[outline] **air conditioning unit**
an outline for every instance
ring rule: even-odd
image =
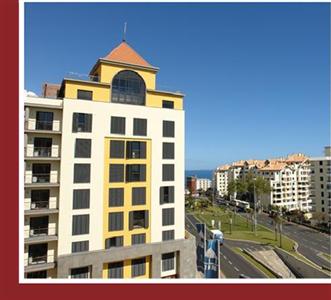
[[[35,176],[32,177],[32,182],[35,183],[37,182],[38,178]]]
[[[31,209],[35,209],[36,207],[36,203],[31,203]]]

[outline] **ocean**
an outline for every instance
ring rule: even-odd
[[[185,170],[185,177],[190,176],[195,176],[199,178],[206,178],[212,180],[212,178],[213,170]]]

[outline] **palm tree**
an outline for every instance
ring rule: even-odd
[[[283,220],[281,216],[282,216],[280,212],[278,210],[272,217],[272,218],[274,222],[275,238],[276,241],[277,239],[277,227],[279,232],[280,238],[280,248],[282,248],[282,226]]]

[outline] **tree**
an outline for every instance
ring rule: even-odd
[[[322,212],[315,212],[313,213],[312,214],[312,219],[317,221],[317,224],[326,223],[328,218],[327,214]]]
[[[275,236],[275,240],[277,240],[277,227],[279,232],[280,238],[280,246],[282,249],[282,226],[283,220],[279,211],[276,212],[276,213],[272,215],[272,217],[274,224]]]

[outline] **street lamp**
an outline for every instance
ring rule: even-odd
[[[253,194],[254,198],[254,234],[257,235],[257,223],[256,208],[257,205],[256,192],[255,182],[256,178],[253,179],[254,195]]]

